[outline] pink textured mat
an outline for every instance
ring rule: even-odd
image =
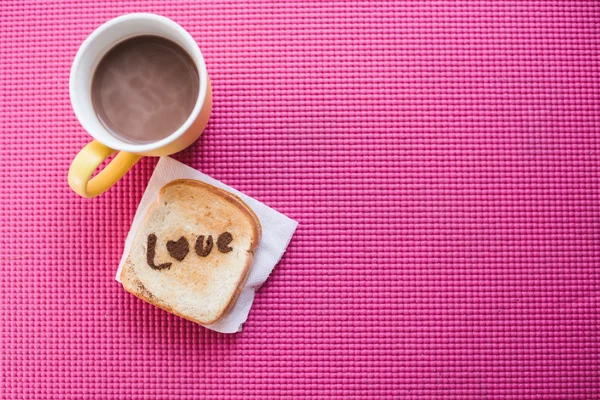
[[[409,1],[396,2],[335,2],[329,3],[177,1],[88,2],[1,1],[0,19],[2,230],[1,312],[2,392],[6,399],[243,398],[499,398],[590,399],[599,397],[600,177],[600,1]],[[217,334],[156,309],[126,294],[113,279],[129,223],[157,160],[145,158],[122,182],[98,200],[82,200],[68,190],[65,173],[75,152],[89,140],[71,112],[67,88],[70,64],[80,43],[95,27],[112,17],[135,10],[162,13],[183,25],[200,42],[213,83],[215,104],[209,128],[201,140],[176,158],[270,205],[301,223],[287,254],[259,293],[244,332],[231,336]]]

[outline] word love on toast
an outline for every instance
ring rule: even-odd
[[[186,238],[183,236],[176,241],[167,241],[166,247],[170,256],[178,261],[183,261],[189,252],[189,244]],[[156,247],[157,239],[156,235],[153,233],[148,235],[147,246],[147,264],[153,269],[159,270],[171,267],[172,263],[155,264]],[[198,236],[195,245],[195,251],[199,257],[206,257],[211,253],[214,243],[212,235],[208,235],[205,243],[205,236]],[[230,252],[234,249],[228,245],[234,240],[230,232],[225,232],[218,236],[217,243],[218,250],[222,253],[226,253]]]
[[[141,299],[174,314],[203,325],[212,324],[224,316],[237,300],[254,259],[254,252],[260,241],[262,231],[260,222],[252,210],[238,197],[226,191],[196,180],[183,179],[170,182],[161,189],[155,203],[149,208],[133,242],[120,276],[121,282],[126,290]],[[214,232],[221,232],[218,236]]]

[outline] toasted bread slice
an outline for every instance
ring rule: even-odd
[[[132,245],[120,277],[125,290],[158,307],[182,317],[204,325],[212,324],[226,314],[236,300],[245,281],[254,258],[254,251],[261,238],[261,225],[256,215],[240,198],[228,192],[202,182],[189,179],[171,181],[161,189],[156,203],[150,207]]]

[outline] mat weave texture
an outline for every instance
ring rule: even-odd
[[[412,398],[591,399],[600,397],[600,1],[499,1],[298,2],[223,1],[1,1],[0,6],[0,145],[2,267],[0,272],[2,397],[8,399],[144,399]],[[220,335],[157,309],[127,294],[113,279],[127,230],[157,159],[144,158],[122,181],[99,199],[84,200],[70,192],[65,179],[71,159],[89,139],[73,115],[68,96],[69,67],[81,42],[99,24],[122,13],[150,11],[170,17],[188,30],[203,50],[214,91],[214,108],[209,127],[200,141],[174,157],[300,221],[299,228],[284,258],[258,295],[242,334]]]

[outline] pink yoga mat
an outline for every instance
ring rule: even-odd
[[[0,146],[2,267],[0,273],[2,394],[5,399],[148,399],[411,398],[588,399],[600,397],[600,174],[600,1],[586,1],[405,1],[394,2],[150,1],[2,1],[0,8]],[[203,138],[175,158],[275,208],[301,223],[286,254],[258,295],[242,334],[220,335],[155,308],[127,294],[113,279],[131,220],[157,159],[144,158],[121,182],[100,198],[85,201],[70,191],[65,178],[71,159],[89,139],[74,117],[68,97],[69,67],[80,44],[95,27],[116,15],[141,11],[163,14],[184,26],[201,45],[213,86],[215,108]]]

